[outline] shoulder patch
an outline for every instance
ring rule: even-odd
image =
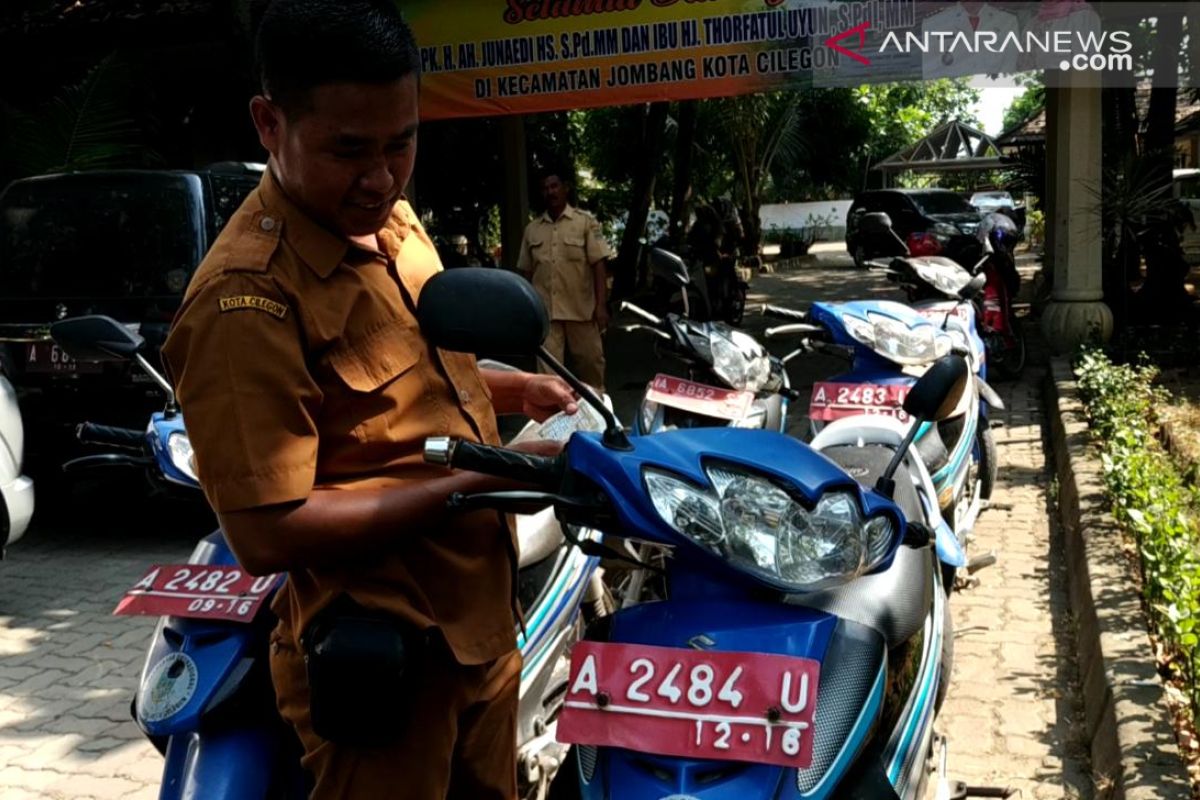
[[[219,298],[219,309],[221,313],[243,310],[252,310],[264,312],[281,320],[286,317],[289,307],[282,303],[264,297],[251,295],[236,295]]]

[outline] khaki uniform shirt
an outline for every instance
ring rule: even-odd
[[[212,507],[220,513],[306,499],[314,489],[347,490],[387,487],[444,476],[447,469],[423,463],[423,441],[430,436],[450,436],[497,444],[498,434],[489,391],[472,356],[433,349],[422,336],[414,312],[423,283],[441,269],[434,247],[406,201],[399,202],[378,237],[384,252],[366,250],[316,224],[287,199],[269,172],[232,218],[193,277],[163,352],[183,409],[201,483]],[[386,610],[425,626],[439,626],[461,664],[484,663],[513,649],[516,640],[511,604],[516,548],[502,518],[492,511],[451,516],[440,530],[397,530],[394,548],[369,562],[314,568],[291,573],[273,608],[297,638],[318,610],[343,591],[365,607]]]
[[[526,227],[518,261],[518,271],[532,275],[532,282],[548,311],[552,321],[591,321],[594,317],[596,303],[593,265],[611,255],[609,245],[603,237],[598,221],[590,214],[568,205],[555,221],[546,213],[534,220]]]

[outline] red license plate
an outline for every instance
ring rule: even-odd
[[[717,652],[639,645],[581,642],[572,649],[569,688],[556,730],[560,742],[625,748],[641,752],[697,759],[713,759],[772,764],[802,769],[811,765],[815,732],[813,724],[820,670],[819,662],[805,658],[746,652]]]
[[[72,358],[64,352],[52,341],[30,343],[26,355],[25,369],[29,372],[58,373],[97,373],[103,371],[103,363],[94,361],[80,361]]]
[[[810,419],[830,421],[849,416],[865,414],[878,414],[894,416],[903,421],[910,419],[902,407],[910,387],[902,384],[889,384],[885,385],[826,382],[814,383],[809,410]]]
[[[113,615],[138,615],[169,616],[249,622],[280,579],[278,574],[256,577],[237,567],[218,567],[199,565],[155,565],[126,593],[114,611]]]
[[[646,395],[648,400],[699,415],[734,420],[743,419],[749,412],[754,396],[753,392],[719,388],[659,373],[649,385]]]
[[[917,313],[923,317],[939,324],[943,322],[948,316],[966,321],[969,317],[968,313],[965,307],[956,303],[954,306],[928,307],[916,308]]]

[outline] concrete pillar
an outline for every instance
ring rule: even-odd
[[[503,203],[501,213],[502,267],[515,270],[529,211],[528,162],[523,115],[509,115],[501,118],[501,153],[504,181]]]
[[[1049,118],[1054,124],[1048,131],[1047,155],[1049,172],[1048,180],[1053,182],[1052,200],[1047,211],[1047,227],[1054,225],[1054,286],[1051,301],[1044,311],[1041,322],[1048,344],[1056,354],[1070,353],[1080,344],[1096,336],[1105,342],[1112,336],[1113,315],[1102,299],[1102,235],[1098,195],[1101,184],[1101,98],[1099,89],[1076,85],[1069,79],[1046,99],[1056,104],[1055,112]]]

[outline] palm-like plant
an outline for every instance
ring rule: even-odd
[[[9,109],[6,113],[7,148],[7,172],[17,177],[54,172],[146,166],[161,163],[161,157],[146,145],[147,133],[152,121],[137,116],[136,81],[131,65],[113,53],[87,73],[79,83],[66,87],[35,111],[27,112]]]
[[[774,166],[796,163],[805,151],[803,130],[799,123],[801,94],[794,91],[780,91],[771,93],[739,96],[711,102],[705,106],[706,122],[721,133],[736,175],[745,236],[744,245],[748,252],[756,252],[761,239],[759,212],[765,187]]]

